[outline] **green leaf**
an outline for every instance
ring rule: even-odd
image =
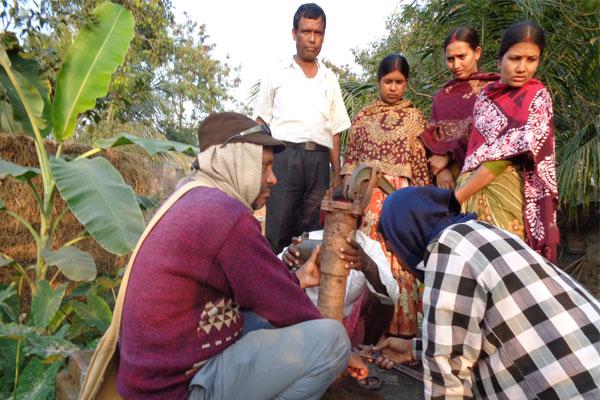
[[[40,174],[41,173],[40,169],[33,167],[25,167],[0,159],[0,179],[3,179],[9,176],[21,181],[25,181],[30,179]]]
[[[75,247],[69,246],[62,247],[55,251],[48,252],[43,255],[45,260],[49,265],[53,265],[59,268],[62,273],[69,279],[75,281],[91,281],[95,279],[97,274],[97,270],[95,262],[90,254]]]
[[[15,261],[13,259],[0,254],[0,267],[3,267],[11,264]],[[0,211],[2,208],[2,204],[0,204]]]
[[[124,133],[119,136],[100,140],[94,144],[95,146],[103,149],[125,145],[133,144],[142,147],[150,156],[160,153],[164,153],[170,151],[175,151],[194,157],[199,153],[199,148],[191,145],[173,141],[144,138],[125,133]]]
[[[15,323],[4,324],[0,322],[0,338],[15,340],[21,340],[25,342],[24,350],[27,355],[34,354],[44,358],[60,356],[66,356],[79,348],[72,343],[59,337],[42,335],[42,330],[38,328]]]
[[[17,356],[17,351],[19,351],[19,361],[18,366],[21,370],[23,363],[24,354],[21,346],[17,349],[17,342],[13,340],[0,339],[0,398],[5,399],[11,398],[10,394],[12,393],[14,385],[14,380]]]
[[[25,368],[19,379],[19,383],[17,388],[15,397],[21,400],[47,400],[48,396],[55,390],[55,379],[62,362],[51,363],[50,367],[43,364],[38,358],[33,358]]]
[[[87,304],[79,302],[73,302],[73,307],[76,314],[86,322],[86,324],[93,326],[101,332],[105,332],[111,322],[112,317],[112,313],[110,308],[103,298],[96,294],[88,295]]]
[[[81,318],[76,315],[71,319],[71,323],[69,329],[68,339],[73,340],[84,334],[95,330],[89,325]]]
[[[155,201],[148,197],[136,194],[136,199],[138,203],[142,210],[147,211],[155,208],[159,206],[159,204]]]
[[[68,296],[70,299],[78,297],[86,297],[88,294],[90,290],[94,290],[95,282],[82,282],[77,285],[76,285]]]
[[[60,307],[61,301],[64,296],[66,288],[66,285],[61,285],[54,290],[53,290],[48,282],[44,280],[38,282],[38,293],[33,297],[32,304],[32,317],[34,326],[45,329]]]
[[[11,68],[12,64],[7,54],[5,46],[0,44],[0,65],[5,68]]]
[[[44,101],[39,91],[31,83],[30,79],[12,68],[12,64],[3,46],[0,45],[0,83],[5,89],[10,102],[13,109],[15,120],[22,123],[28,133],[33,135],[35,129],[41,130],[46,126],[46,122],[43,118],[44,105]]]
[[[97,98],[105,96],[111,79],[111,75],[124,60],[130,42],[134,35],[134,19],[132,14],[122,6],[107,1],[101,4],[95,9],[93,19],[82,27],[75,41],[69,49],[62,67],[57,77],[56,90],[52,111],[52,122],[56,139],[62,142],[72,135],[75,129],[78,115],[94,107]]]
[[[125,255],[134,247],[144,228],[144,220],[133,191],[124,181],[119,172],[103,157],[98,157],[93,159],[81,159],[69,162],[59,159],[51,159],[50,164],[59,192],[77,219],[82,223],[93,238],[103,247],[110,252],[119,255]]]
[[[21,340],[25,339],[29,335],[37,335],[39,331],[37,328],[15,323],[10,323],[6,324],[4,323],[0,323],[0,338],[3,338],[15,340]]]
[[[9,286],[0,285],[1,290],[0,291],[0,322],[4,322],[5,320],[12,321],[18,321],[19,309],[18,310],[19,299],[15,287],[15,283],[11,283]]]
[[[18,134],[22,133],[27,132],[27,130],[22,122],[17,121],[14,114],[14,110],[7,96],[4,95],[5,92],[2,85],[0,85],[0,125],[5,132],[9,133]]]
[[[20,299],[16,291],[14,282],[9,285],[0,285],[0,322],[18,322],[20,310],[19,307],[20,303]]]
[[[68,327],[65,326],[69,324],[68,323],[67,319],[73,312],[72,306],[70,305],[70,301],[66,302],[67,297],[64,297],[61,306],[46,328],[46,332],[56,337],[64,338],[64,334],[62,337],[58,334],[64,327],[68,332]]]
[[[11,284],[4,288],[4,289],[0,290],[0,305],[5,305],[5,301],[16,294],[15,283],[11,283]]]
[[[41,129],[42,136],[46,136],[50,130],[49,124],[51,113],[51,107],[49,95],[52,89],[48,75],[48,71],[44,71],[41,65],[32,54],[25,52],[23,48],[19,45],[18,40],[15,38],[7,43],[6,51],[11,63],[11,68],[16,71],[28,80],[31,85],[35,87],[40,94],[44,103],[42,118],[43,124],[47,129]],[[13,128],[13,132],[23,133],[28,129],[24,128],[27,124],[19,124],[16,119],[12,121],[7,121],[9,124],[9,129]],[[15,132],[14,129],[20,129]],[[26,121],[26,118],[22,120]]]
[[[60,339],[64,339],[67,335],[69,330],[69,324],[67,323],[63,325],[52,335],[55,337]]]
[[[107,290],[118,288],[121,282],[121,281],[120,277],[115,279],[103,276],[99,276],[95,281],[96,284],[101,288]]]
[[[27,355],[36,355],[45,359],[50,358],[56,358],[65,357],[74,351],[78,350],[78,347],[69,341],[55,336],[29,335],[26,338],[26,345],[24,346],[24,350]]]

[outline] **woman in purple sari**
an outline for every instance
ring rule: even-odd
[[[477,64],[483,50],[479,45],[479,37],[476,31],[469,27],[458,27],[449,33],[444,42],[447,67],[453,75],[453,79],[446,83],[434,96],[429,127],[420,137],[431,155],[428,160],[430,165],[430,170],[435,177],[436,185],[445,188],[454,189],[456,180],[463,166],[468,139],[468,134],[472,124],[472,113],[476,97],[485,85],[499,79],[499,75],[494,73],[479,73]]]

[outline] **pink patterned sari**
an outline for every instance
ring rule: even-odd
[[[486,86],[477,98],[473,113],[473,129],[470,135],[465,161],[462,172],[466,173],[474,170],[487,161],[502,160],[510,160],[520,169],[523,185],[523,216],[526,243],[552,262],[556,261],[559,233],[556,221],[558,198],[556,179],[552,100],[550,94],[543,84],[534,78],[520,88],[514,88],[498,82]]]

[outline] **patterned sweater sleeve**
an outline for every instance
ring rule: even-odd
[[[234,299],[243,310],[249,310],[268,320],[272,324],[277,327],[283,327],[309,320],[321,318],[319,312],[301,288],[294,273],[289,272],[283,263],[270,249],[267,241],[261,233],[258,221],[248,212],[244,212],[232,229],[217,256],[220,265],[231,287]]]
[[[430,184],[429,172],[426,153],[426,149],[420,137],[421,133],[426,130],[428,126],[428,122],[420,111],[416,111],[416,117],[418,121],[418,125],[422,127],[417,135],[412,140],[412,149],[411,166],[413,178],[412,179],[411,185],[416,186],[426,186]]]
[[[454,232],[453,237],[457,240],[443,240],[445,233],[433,247],[425,266],[425,291],[423,297],[424,315],[422,331],[423,335],[423,362],[424,368],[425,398],[438,399],[455,399],[473,398],[472,381],[472,370],[480,354],[483,335],[480,326],[486,307],[486,292],[478,283],[469,264],[454,249],[465,238]]]

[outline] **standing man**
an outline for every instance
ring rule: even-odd
[[[274,252],[280,253],[293,236],[298,236],[304,231],[318,230],[318,207],[330,183],[330,163],[335,187],[341,186],[340,169],[340,132],[350,127],[351,123],[345,108],[338,81],[334,73],[317,59],[322,47],[326,25],[326,14],[317,4],[309,3],[300,6],[294,15],[292,36],[296,44],[296,55],[262,80],[256,108],[257,122],[269,124],[274,138],[284,141],[288,145],[284,151],[275,155],[273,168],[279,182],[272,190],[272,195],[267,203],[266,222],[266,236]]]
[[[318,399],[348,362],[349,342],[342,325],[336,321],[324,319],[301,289],[318,284],[319,275],[316,263],[317,249],[295,274],[289,271],[270,249],[252,212],[264,205],[276,180],[272,170],[273,153],[283,149],[283,143],[272,138],[267,126],[260,126],[253,120],[237,113],[219,113],[208,116],[198,130],[201,152],[198,157],[200,169],[163,204],[139,240],[124,276],[110,327],[100,342],[91,363],[80,398],[94,399],[107,375],[104,371],[112,358],[117,365],[116,384],[120,396],[129,399],[268,399],[278,397],[289,399]],[[369,372],[360,364],[352,364],[356,376],[363,377]],[[112,357],[115,352],[119,354],[118,360]]]

